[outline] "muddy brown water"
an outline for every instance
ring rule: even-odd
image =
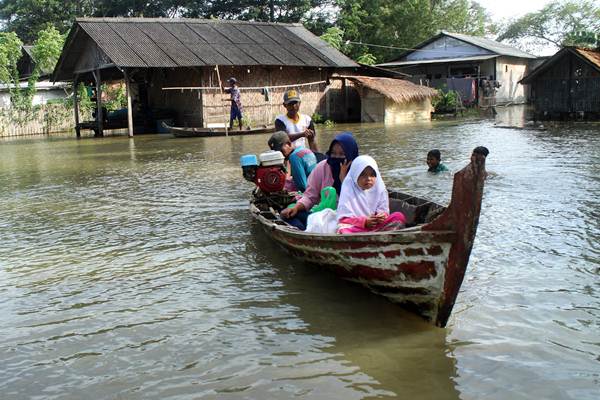
[[[491,151],[486,167],[491,173],[485,188],[480,226],[466,276],[447,329],[436,328],[390,303],[315,267],[291,259],[264,236],[247,215],[247,198],[252,185],[241,178],[239,155],[264,151],[267,135],[225,138],[172,139],[167,135],[75,140],[71,137],[0,140],[0,391],[2,399],[352,399],[375,398],[428,399],[600,399],[600,127],[592,125],[570,125],[545,131],[495,128],[492,121],[444,122],[395,128],[372,125],[342,125],[319,133],[323,145],[340,129],[355,132],[362,153],[375,156],[388,186],[447,203],[452,175],[427,175],[424,155],[430,148],[440,148],[445,165],[455,171],[467,163],[472,147],[485,144]]]

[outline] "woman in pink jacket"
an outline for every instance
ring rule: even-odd
[[[306,189],[302,197],[293,208],[284,209],[281,213],[283,219],[302,230],[305,229],[308,213],[312,207],[320,202],[320,194],[322,189],[329,186],[334,187],[338,196],[341,190],[342,183],[347,174],[352,162],[359,154],[358,145],[350,132],[344,132],[337,135],[331,143],[326,154],[327,158],[320,162],[316,166],[309,176]]]

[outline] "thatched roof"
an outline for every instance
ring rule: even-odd
[[[400,104],[413,101],[421,101],[425,99],[433,97],[438,94],[436,90],[425,86],[417,85],[407,80],[378,77],[354,76],[345,76],[343,77],[353,81],[359,85],[378,92],[397,103]]]

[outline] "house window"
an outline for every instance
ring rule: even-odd
[[[508,65],[505,65],[505,72],[508,72]]]

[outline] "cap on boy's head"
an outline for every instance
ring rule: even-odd
[[[292,102],[301,102],[300,93],[297,89],[288,89],[284,94],[283,99],[283,103],[287,105],[288,104]]]
[[[237,79],[234,77],[230,77],[228,80],[228,81],[230,84],[234,84],[237,83]]]
[[[271,149],[277,151],[281,151],[281,149],[286,143],[291,142],[287,133],[283,131],[278,131],[274,133],[273,133],[269,140],[268,139],[268,144]]]
[[[428,152],[427,157],[433,157],[437,159],[437,160],[441,160],[441,154],[439,150],[437,149],[433,149]]]
[[[473,154],[479,154],[484,156],[485,158],[489,154],[489,150],[486,147],[482,146],[478,146],[473,150]]]

